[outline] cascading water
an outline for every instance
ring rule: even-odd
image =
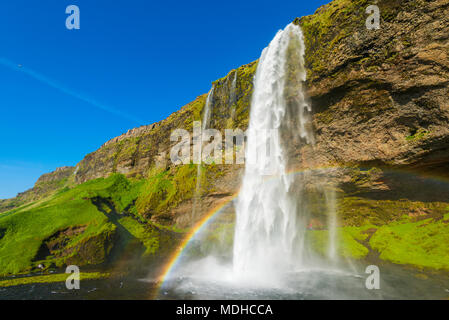
[[[203,133],[209,125],[210,121],[211,110],[213,106],[213,99],[215,88],[214,84],[208,94],[204,108],[203,117],[201,127],[198,134],[195,135],[194,139],[197,139],[201,142],[194,144],[200,147],[194,150],[194,158],[197,160],[194,162],[198,163],[197,167],[197,171],[196,184],[194,196],[194,203],[193,203],[191,220],[196,222],[197,216],[198,202],[199,202],[201,183],[201,165],[202,161]],[[196,124],[194,122],[194,127]],[[198,127],[194,129],[199,129]]]
[[[308,147],[312,158],[315,141],[311,124],[311,106],[307,101],[304,86],[306,71],[304,64],[304,42],[302,32],[299,26],[290,23],[284,30],[278,32],[267,48],[263,50],[256,72],[247,134],[245,170],[239,195],[236,201],[236,219],[233,242],[233,248],[226,247],[227,241],[223,241],[224,248],[212,245],[208,240],[217,238],[217,233],[225,225],[216,221],[215,225],[195,236],[195,242],[191,242],[191,257],[186,249],[184,265],[179,267],[180,277],[175,279],[174,286],[182,292],[201,292],[206,295],[221,296],[223,290],[228,293],[235,291],[229,288],[239,288],[239,294],[248,294],[245,288],[258,288],[255,293],[262,296],[274,294],[303,296],[298,289],[315,291],[315,283],[320,283],[317,287],[328,288],[327,282],[330,276],[321,268],[336,258],[336,236],[335,193],[329,186],[326,172],[304,172],[295,175],[289,174],[289,170],[299,164],[291,154]],[[312,221],[327,214],[328,242],[324,241],[322,251],[325,261],[312,253],[307,236]],[[209,125],[214,93],[213,87],[208,96],[203,116],[203,131]],[[231,87],[231,104],[236,90],[236,74]],[[201,170],[198,166],[197,199],[199,194]],[[306,159],[308,166],[311,159]]]
[[[231,110],[231,119],[234,120],[235,118],[235,104],[237,99],[236,98],[236,93],[237,81],[238,73],[236,70],[235,72],[231,86],[230,98],[229,103]]]
[[[247,134],[246,166],[241,188],[236,207],[237,213],[234,246],[233,268],[237,276],[267,277],[287,272],[301,264],[304,257],[303,235],[305,231],[305,219],[301,215],[302,204],[298,208],[298,203],[291,190],[293,179],[287,174],[288,156],[282,140],[282,131],[285,123],[295,123],[300,136],[307,144],[314,141],[311,131],[307,129],[306,111],[310,110],[301,87],[295,95],[297,110],[289,113],[286,95],[290,89],[287,85],[289,71],[294,63],[294,73],[301,84],[306,80],[306,72],[304,66],[304,44],[302,31],[298,25],[290,24],[283,31],[279,31],[268,47],[264,50],[260,59],[256,74],[250,116],[249,128]],[[300,116],[297,120],[290,119],[293,114]],[[289,57],[297,57],[297,61],[289,61]]]
[[[202,125],[202,130],[204,131],[209,125],[211,112],[213,101],[215,87],[214,84],[208,94],[205,105],[204,109]]]
[[[328,211],[327,213],[328,217],[328,222],[327,220],[328,227],[328,231],[329,235],[328,238],[328,248],[327,255],[330,262],[336,262],[338,258],[337,255],[337,227],[336,202],[336,196],[334,191],[330,190],[325,190],[325,198]]]

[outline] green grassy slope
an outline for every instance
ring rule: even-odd
[[[116,174],[104,179],[93,180],[70,189],[64,188],[49,198],[28,204],[24,206],[0,215],[0,275],[30,271],[39,264],[60,266],[66,263],[97,264],[105,261],[114,244],[114,240],[117,235],[117,224],[112,217],[107,215],[104,210],[93,203],[92,199],[106,199],[113,204],[113,210],[117,213],[132,211],[133,203],[137,197],[143,182],[128,180],[124,176]],[[118,220],[123,222],[122,226],[136,238],[143,240],[144,245],[148,245],[149,252],[154,252],[155,233],[151,231],[151,225],[144,225],[134,218],[124,216]],[[60,244],[53,247],[49,256],[39,256],[39,251],[44,242],[51,242]],[[77,228],[83,232],[67,232],[68,228]]]
[[[166,245],[176,241],[177,236],[170,236],[169,234],[184,232],[175,226],[161,225],[151,219],[165,213],[180,203],[193,197],[197,178],[197,168],[194,164],[165,169],[150,169],[146,179],[132,179],[120,174],[113,174],[106,178],[95,179],[82,184],[63,188],[47,198],[28,203],[22,206],[0,214],[0,276],[34,271],[40,263],[47,268],[75,264],[79,266],[101,264],[117,257],[114,251],[124,251],[128,243],[138,244],[128,250],[139,252],[141,247],[144,256],[153,255],[160,251],[162,242]],[[214,165],[202,167],[201,176],[201,190],[210,187],[210,180],[214,179],[218,173]]]

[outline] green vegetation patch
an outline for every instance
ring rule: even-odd
[[[198,196],[210,190],[212,176],[219,175],[219,171],[217,170],[215,165],[203,165],[198,169],[198,165],[190,164],[189,165],[177,166],[168,170],[153,168],[149,173],[148,178],[142,188],[141,193],[137,199],[136,204],[137,212],[146,218],[153,215],[160,215],[175,207],[183,201],[191,199],[195,196],[195,193],[198,185]]]
[[[310,69],[308,78],[314,77],[326,71],[328,58],[335,50],[337,50],[341,40],[349,36],[355,28],[364,26],[366,18],[364,13],[366,8],[370,3],[366,0],[335,0],[324,6],[320,7],[314,15],[306,16],[301,19],[301,26],[304,33],[307,52],[313,52],[313,55],[309,54],[306,55],[306,61]]]
[[[4,234],[0,241],[0,275],[13,274],[28,272],[34,268],[38,262],[52,263],[59,267],[69,260],[73,261],[82,258],[82,263],[92,263],[97,264],[105,259],[111,248],[111,242],[116,228],[102,212],[93,204],[91,200],[98,197],[112,200],[119,213],[127,208],[132,207],[142,185],[142,181],[132,181],[127,179],[122,175],[115,174],[105,179],[97,179],[77,186],[71,189],[65,188],[47,200],[31,204],[0,215],[0,228]],[[56,248],[49,257],[44,256],[40,257],[39,252],[43,243],[57,233],[74,226],[85,226],[85,231],[65,241],[63,248]]]
[[[427,137],[430,133],[431,132],[425,129],[421,128],[420,129],[416,131],[417,132],[411,135],[406,137],[406,140],[411,142],[412,141],[416,141],[421,140]]]
[[[346,226],[383,225],[395,221],[400,221],[404,215],[407,215],[417,213],[431,213],[436,216],[443,216],[447,211],[447,204],[438,202],[428,202],[412,201],[404,199],[402,200],[376,200],[359,197],[344,197],[338,204],[338,215],[342,224]]]
[[[0,281],[0,287],[9,287],[22,285],[50,283],[65,282],[70,275],[71,274],[50,274],[52,275],[33,276],[29,277],[17,278]],[[90,273],[80,273],[80,280],[86,280],[103,279],[111,277],[109,273],[92,272]]]
[[[118,220],[120,224],[126,228],[134,237],[138,239],[142,242],[146,249],[144,255],[149,255],[154,254],[158,251],[159,247],[159,233],[155,229],[155,228],[148,225],[144,225],[140,223],[134,219],[130,217],[124,217]]]
[[[368,236],[368,234],[364,232],[373,226],[368,225],[360,228],[354,227],[337,228],[337,252],[339,256],[356,259],[361,259],[366,257],[370,250],[360,242],[364,241]],[[308,230],[306,239],[314,250],[321,255],[326,256],[328,252],[329,244],[329,234],[328,230]]]
[[[417,222],[398,222],[383,226],[374,234],[370,240],[370,244],[372,248],[380,252],[380,259],[387,260],[399,264],[406,264],[421,267],[449,270],[449,225],[445,220],[434,221],[432,218]]]

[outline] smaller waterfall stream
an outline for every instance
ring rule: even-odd
[[[231,111],[231,119],[234,120],[235,120],[235,114],[236,108],[235,104],[237,100],[236,92],[237,82],[238,72],[236,69],[231,86],[231,90],[229,103]]]
[[[203,137],[203,132],[206,130],[210,123],[210,119],[213,106],[213,101],[215,86],[213,85],[209,92],[205,103],[201,128],[195,128],[198,123],[194,122],[194,131],[197,132],[194,136],[194,139],[198,139],[200,143],[194,144],[200,147],[194,151],[194,157],[196,163],[198,163],[197,168],[197,172],[196,183],[193,200],[193,205],[192,210],[191,221],[196,221],[197,217],[198,205],[200,199],[201,193],[201,177],[202,159]]]
[[[326,201],[327,211],[328,219],[327,217],[328,231],[329,234],[328,239],[328,250],[327,254],[328,258],[331,263],[335,263],[338,259],[337,252],[337,223],[336,202],[336,198],[335,191],[331,190],[325,190],[324,192]]]
[[[215,85],[214,84],[208,94],[205,105],[204,109],[202,125],[202,131],[204,131],[208,127],[210,123],[210,119],[213,105],[214,93],[215,89]]]

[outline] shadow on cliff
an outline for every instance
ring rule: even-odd
[[[128,212],[129,207],[121,213],[117,211],[111,199],[97,197],[91,199],[92,203],[107,217],[110,222],[116,226],[116,235],[113,247],[104,265],[107,270],[112,270],[118,274],[125,274],[129,276],[145,277],[153,270],[155,273],[165,263],[166,257],[171,252],[179,237],[178,235],[172,232],[158,228],[145,222],[140,221]],[[140,239],[133,235],[119,220],[125,217],[129,217],[144,228],[151,228],[157,232],[157,238],[159,247],[154,254],[145,255],[146,248],[143,242],[145,239]]]
[[[428,172],[421,174],[412,171],[408,172],[402,172],[394,171],[390,169],[386,169],[381,177],[372,184],[365,186],[357,186],[353,183],[342,183],[340,186],[347,195],[352,195],[374,200],[389,200],[393,201],[406,200],[424,202],[448,202],[449,196],[449,178],[436,177],[432,172]],[[377,190],[374,185],[380,186]]]

